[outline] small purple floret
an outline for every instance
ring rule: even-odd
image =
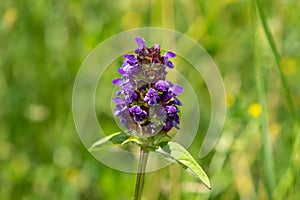
[[[159,80],[159,81],[155,83],[155,88],[162,91],[167,91],[168,90],[170,85],[167,81],[161,80]]]
[[[167,51],[163,57],[164,59],[164,65],[170,68],[174,68],[174,66],[172,62],[168,60],[170,59],[168,58],[173,58],[177,55],[175,53],[168,51],[168,53]]]
[[[177,55],[174,53],[169,51],[165,53],[165,57],[169,58],[173,58]]]
[[[130,108],[129,107],[129,111],[133,116],[135,121],[140,122],[142,122],[147,116],[147,112],[141,109],[139,106],[136,105],[134,106]]]
[[[172,62],[170,61],[166,61],[165,64],[166,66],[172,69],[174,68],[174,66]]]
[[[156,103],[157,105],[157,100],[161,97],[159,97],[156,90],[151,88],[150,88],[144,99],[145,103],[146,102],[151,106],[155,105]]]
[[[167,113],[172,115],[177,113],[178,112],[180,111],[174,106],[166,106],[166,111]]]

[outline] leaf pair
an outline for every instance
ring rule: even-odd
[[[193,176],[199,181],[203,183],[208,189],[211,189],[211,185],[208,177],[204,171],[187,150],[179,144],[174,142],[165,142],[160,144],[160,146],[154,151],[162,155],[167,159],[173,162],[180,164],[187,172]],[[137,145],[136,141],[132,140],[130,135],[124,132],[118,132],[103,138],[94,143],[89,149],[90,152],[94,151],[98,151],[110,145],[120,145],[132,142]]]

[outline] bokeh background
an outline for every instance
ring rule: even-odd
[[[128,29],[149,26],[163,27],[177,30],[191,37],[204,47],[217,64],[224,80],[227,97],[227,114],[223,133],[215,149],[203,159],[198,158],[199,148],[210,119],[209,96],[204,82],[198,83],[191,69],[183,71],[184,75],[190,78],[191,84],[199,89],[201,102],[201,119],[197,138],[189,150],[197,159],[211,178],[213,189],[209,191],[175,164],[161,170],[147,174],[144,192],[144,200],[216,199],[300,199],[300,172],[299,137],[300,76],[300,23],[299,18],[300,2],[296,0],[257,1],[251,0],[216,0],[212,1],[198,0],[148,0],[143,1],[129,0],[89,0],[85,1],[75,0],[9,0],[0,2],[0,165],[0,199],[31,199],[86,199],[123,200],[132,199],[134,190],[135,175],[116,171],[105,166],[92,157],[82,144],[76,132],[71,109],[73,84],[77,71],[85,57],[97,44],[115,34]],[[107,120],[105,126],[107,131],[118,131],[113,119],[99,110],[99,119]],[[106,93],[99,96],[110,98],[111,92],[109,86]],[[109,78],[115,76],[107,72]],[[111,66],[116,69],[120,66]]]

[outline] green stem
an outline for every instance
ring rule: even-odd
[[[143,189],[144,183],[145,173],[148,157],[148,151],[145,147],[141,147],[140,152],[139,162],[138,166],[138,170],[136,182],[135,192],[134,196],[134,200],[140,200],[142,196]]]

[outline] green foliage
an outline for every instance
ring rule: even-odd
[[[130,137],[128,134],[127,134],[123,132],[119,132],[112,134],[101,139],[94,143],[89,149],[90,152],[94,151],[98,151],[111,145],[120,145],[124,144],[124,142],[131,138]]]
[[[200,166],[186,149],[179,144],[174,142],[169,142],[169,143],[163,146],[156,151],[162,154],[162,155],[173,162],[175,162],[179,164],[189,173],[193,176],[199,181],[204,183],[205,186],[209,189],[211,189],[211,185],[209,179],[206,174]]]
[[[147,146],[148,150],[150,148],[163,155],[166,159],[170,160],[179,164],[189,173],[193,176],[199,181],[204,183],[205,186],[209,189],[211,189],[210,181],[206,174],[200,166],[186,149],[179,144],[174,142],[161,142],[159,146],[155,146],[151,147]],[[90,152],[98,151],[102,150],[109,145],[122,145],[130,143],[144,147],[144,144],[137,138],[132,136],[128,136],[128,134],[123,132],[119,132],[112,134],[101,139],[95,142],[89,149]]]
[[[292,0],[256,1],[218,0],[213,1],[195,0],[138,1],[62,0],[9,0],[0,2],[0,167],[0,199],[31,199],[106,199],[131,199],[134,192],[135,175],[116,171],[98,162],[83,146],[76,132],[71,112],[73,83],[77,72],[83,60],[96,45],[111,36],[127,29],[148,26],[156,26],[174,29],[190,36],[207,50],[217,64],[224,80],[227,97],[227,116],[223,133],[216,147],[201,163],[211,180],[212,190],[208,191],[203,186],[188,175],[173,167],[147,174],[144,191],[145,198],[165,200],[170,198],[175,199],[267,199],[271,189],[273,199],[296,199],[300,197],[299,157],[300,148],[299,129],[294,121],[299,120],[300,94],[299,78],[300,74],[300,44],[299,1]],[[210,97],[205,82],[193,68],[185,68],[187,63],[178,59],[175,63],[176,69],[188,79],[196,94],[201,112],[198,135],[189,149],[192,155],[197,155],[210,120]],[[117,77],[116,69],[121,65],[120,58],[106,70],[99,84],[95,99],[96,112],[104,132],[108,134],[120,131],[111,113],[112,78]],[[270,157],[271,153],[273,157],[274,174],[266,173],[263,167]],[[261,88],[260,92],[266,104],[262,105],[257,94],[257,79]],[[266,144],[270,146],[262,151]],[[264,116],[265,122],[259,119]],[[176,189],[177,193],[169,194]]]

